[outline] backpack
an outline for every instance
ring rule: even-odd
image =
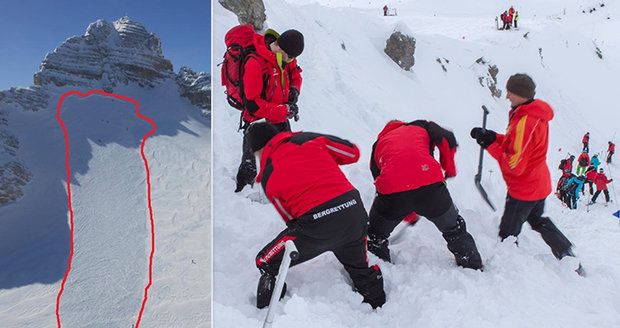
[[[223,65],[221,71],[222,86],[226,87],[227,100],[230,105],[240,111],[244,110],[246,102],[244,91],[243,82],[244,66],[246,61],[251,55],[255,53],[255,48],[253,42],[255,33],[252,24],[243,24],[232,28],[225,34],[225,42],[227,49],[224,55]]]
[[[560,165],[558,167],[559,170],[563,170],[566,162],[566,159],[563,159],[560,161]]]

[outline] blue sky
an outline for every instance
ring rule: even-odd
[[[172,61],[176,72],[182,66],[188,66],[194,70],[210,72],[211,54],[210,50],[211,38],[211,4],[209,0],[101,0],[97,1],[87,0],[1,0],[0,5],[0,90],[5,90],[13,86],[32,86],[32,76],[37,70],[46,53],[51,51],[72,35],[83,35],[88,24],[98,19],[113,21],[125,15],[142,24],[161,39],[164,56]]]

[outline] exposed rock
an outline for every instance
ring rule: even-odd
[[[265,8],[264,4],[262,0],[218,0],[222,6],[235,14],[238,18],[240,24],[244,24],[248,23],[253,25],[256,31],[263,30],[266,19]]]
[[[12,88],[8,91],[2,92],[0,94],[0,103],[14,103],[24,110],[37,111],[47,106],[49,97],[40,87],[34,87],[30,88]]]
[[[477,69],[479,77],[478,78],[479,84],[483,87],[487,87],[491,93],[492,96],[496,98],[501,98],[502,94],[502,90],[497,87],[497,77],[499,70],[497,66],[492,64],[487,60],[483,57],[479,57],[475,62],[482,69]]]
[[[211,111],[211,76],[207,73],[202,72],[197,73],[186,67],[182,67],[176,77],[176,81],[179,87],[181,96],[189,99],[191,103],[204,109],[206,114]]]
[[[408,72],[414,65],[415,61],[414,57],[416,41],[413,37],[403,34],[399,31],[395,31],[389,38],[386,43],[385,53],[396,63],[402,68]]]
[[[32,177],[32,173],[19,163],[14,161],[13,161],[0,166],[0,206],[15,201],[23,196],[23,187],[29,182]]]
[[[41,87],[50,84],[58,86],[70,85],[84,87],[100,87],[110,91],[117,85],[133,82],[141,86],[153,87],[173,75],[171,62],[163,57],[160,40],[154,34],[149,32],[141,24],[131,20],[126,16],[112,23],[103,20],[99,20],[89,25],[86,32],[83,36],[76,36],[68,39],[52,52],[47,54],[38,72],[34,75],[34,84]]]

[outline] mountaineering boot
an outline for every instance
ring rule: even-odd
[[[457,265],[465,268],[469,268],[477,270],[482,268],[482,261],[474,240],[472,236],[466,231],[466,227],[464,219],[459,215],[457,218],[457,225],[453,228],[442,232],[442,234],[447,243],[447,247],[454,255]]]
[[[355,291],[359,292],[363,297],[363,303],[368,303],[374,309],[375,309],[384,305],[386,301],[386,295],[384,290],[384,286],[382,274],[380,269],[378,265],[374,265],[370,268],[371,272],[370,274],[362,280],[354,283],[355,287]]]
[[[275,288],[276,280],[276,276],[270,274],[266,272],[262,272],[258,283],[257,292],[257,308],[261,309],[267,307],[270,303],[271,297]],[[280,300],[284,297],[287,287],[286,283],[284,283],[281,295]]]
[[[368,240],[367,245],[368,247],[368,251],[385,261],[391,263],[391,258],[389,248],[388,249],[389,242],[387,237],[380,237],[372,233],[368,233]]]
[[[241,192],[246,185],[250,185],[253,186],[254,180],[257,174],[256,166],[255,163],[249,160],[244,160],[240,165],[237,174],[236,179],[236,183],[237,181],[235,192]]]
[[[579,276],[585,277],[586,275],[585,269],[583,267],[581,263],[573,252],[571,247],[569,247],[569,248],[559,254],[559,260],[564,262],[568,262],[569,264]]]

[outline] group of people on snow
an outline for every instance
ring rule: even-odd
[[[504,30],[508,30],[512,28],[513,26],[516,30],[518,27],[519,15],[518,11],[515,10],[513,6],[512,6],[507,10],[506,10],[499,16],[502,23],[503,24],[501,28],[499,28],[499,24],[497,24],[499,29]],[[496,20],[497,22],[497,18],[496,16]]]
[[[368,214],[365,208],[360,193],[338,166],[356,163],[361,158],[358,146],[347,140],[329,134],[291,131],[290,119],[298,117],[297,103],[302,85],[301,69],[296,59],[304,51],[304,36],[297,30],[288,30],[281,34],[269,30],[263,35],[248,30],[248,24],[230,29],[226,36],[228,51],[239,51],[226,55],[222,73],[230,104],[241,110],[240,127],[244,132],[242,160],[236,178],[236,192],[242,191],[245,186],[259,182],[266,196],[286,223],[286,228],[256,255],[256,264],[261,274],[257,291],[257,308],[268,307],[282,260],[286,241],[293,240],[299,252],[299,257],[291,261],[291,265],[297,265],[331,250],[350,276],[354,287],[373,308],[381,307],[386,301],[383,278],[379,265],[369,265],[367,250],[386,262],[390,262],[389,236],[403,219],[413,224],[418,221],[418,215],[425,217],[438,228],[458,266],[479,270],[483,269],[483,262],[473,237],[467,230],[465,221],[454,204],[445,181],[457,175],[455,157],[458,146],[456,135],[433,121],[420,120],[408,121],[390,120],[378,134],[372,149],[370,167],[377,193]],[[558,259],[573,255],[570,242],[548,217],[543,216],[545,198],[551,193],[551,176],[545,160],[548,142],[548,123],[553,117],[553,109],[545,102],[535,98],[535,83],[527,74],[515,74],[508,79],[506,88],[511,107],[506,135],[480,127],[472,128],[470,135],[498,161],[508,189],[505,209],[499,228],[500,239],[519,235],[526,221],[539,233]],[[439,161],[433,156],[435,149],[439,150]],[[256,157],[261,165],[257,175]]]
[[[607,184],[611,183],[614,179],[608,179],[604,172],[604,168],[599,168],[601,163],[596,153],[590,159],[589,152],[590,133],[586,132],[582,139],[583,148],[581,153],[577,160],[577,167],[573,175],[573,167],[574,155],[569,155],[567,159],[562,159],[558,168],[562,171],[562,175],[559,179],[556,186],[556,196],[570,209],[577,209],[577,203],[581,195],[585,195],[584,185],[587,183],[589,187],[589,193],[592,197],[588,203],[588,206],[594,204],[601,192],[605,195],[606,203],[610,202],[609,193],[607,189]],[[615,145],[609,140],[608,147],[607,165],[611,163],[611,157],[615,149]],[[596,192],[592,189],[595,184]]]

